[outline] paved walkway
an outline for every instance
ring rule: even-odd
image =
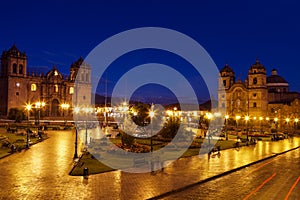
[[[74,152],[74,145],[73,147],[74,135],[72,132],[52,132],[48,134],[51,138],[30,148],[30,150],[19,153],[0,160],[0,177],[1,181],[0,188],[0,199],[146,199],[192,184],[224,172],[233,169],[286,150],[300,146],[300,138],[296,138],[277,142],[258,142],[256,146],[243,147],[238,151],[233,149],[222,151],[221,156],[208,159],[207,155],[180,159],[166,167],[163,173],[159,171],[153,175],[149,173],[137,174],[132,174],[116,171],[95,175],[91,175],[88,180],[78,177],[67,176],[72,166],[72,159]]]

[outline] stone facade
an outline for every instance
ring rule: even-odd
[[[43,109],[43,115],[50,117],[56,117],[70,115],[73,107],[77,106],[87,106],[91,104],[91,77],[90,66],[85,63],[82,58],[75,62],[70,67],[70,75],[66,76],[62,75],[55,66],[48,72],[45,74],[27,73],[27,57],[25,52],[20,52],[14,44],[8,51],[3,51],[1,58],[1,71],[0,82],[1,86],[0,95],[0,115],[7,115],[11,108],[15,108],[24,109],[26,104],[33,104],[38,101],[45,102],[45,106]],[[67,110],[62,110],[61,104],[69,104],[71,107]],[[81,76],[76,79],[77,75]]]
[[[296,118],[300,117],[299,107],[298,102],[300,98],[300,94],[297,92],[289,92],[289,85],[287,81],[277,74],[277,70],[273,69],[271,75],[267,77],[266,68],[257,60],[249,69],[247,78],[244,82],[240,80],[235,81],[235,73],[226,63],[225,67],[220,70],[218,100],[218,105],[219,109],[226,110],[226,114],[232,117],[239,115],[240,116],[249,116],[250,118],[269,117],[288,118],[286,117]]]

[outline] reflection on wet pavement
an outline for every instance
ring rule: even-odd
[[[116,171],[90,176],[88,180],[78,177],[69,176],[68,174],[73,164],[74,146],[75,134],[71,131],[49,131],[50,138],[41,143],[32,146],[29,150],[14,154],[10,156],[0,160],[0,164],[1,168],[0,173],[1,178],[0,191],[0,197],[7,199],[76,199],[135,199],[146,199],[181,187],[207,178],[209,177],[265,157],[300,145],[300,138],[294,138],[292,142],[287,140],[276,142],[260,142],[255,146],[247,147],[243,147],[238,151],[233,149],[222,151],[220,158],[216,157],[208,160],[207,155],[197,156],[180,159],[176,162],[172,163],[163,172],[156,172],[154,176],[149,173],[136,174],[132,174]]]

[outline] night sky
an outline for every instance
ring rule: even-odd
[[[300,38],[300,3],[296,0],[277,1],[205,0],[133,0],[129,1],[121,0],[98,1],[86,0],[58,1],[54,0],[35,1],[29,0],[27,1],[1,1],[0,16],[0,50],[8,49],[15,43],[21,51],[26,51],[29,58],[29,65],[31,69],[50,70],[54,64],[59,68],[62,73],[67,74],[71,63],[81,56],[85,57],[98,44],[110,36],[129,29],[148,26],[163,27],[176,30],[190,36],[203,46],[220,69],[227,63],[235,70],[236,76],[244,80],[250,65],[254,63],[257,57],[267,69],[269,75],[273,68],[277,68],[279,73],[290,83],[290,89],[300,91],[299,75],[300,71]],[[201,99],[207,98],[207,93],[203,92]],[[126,65],[130,65],[130,59],[126,59]],[[148,56],[147,52],[144,57]]]

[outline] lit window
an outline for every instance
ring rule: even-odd
[[[58,74],[58,72],[56,71],[54,71],[54,75],[57,76]]]
[[[57,83],[54,87],[55,92],[57,93],[58,91],[58,87]]]
[[[16,85],[16,87],[20,87],[20,83],[17,82]]]
[[[69,94],[73,94],[74,92],[74,88],[72,87],[70,87],[69,92]]]
[[[31,84],[31,91],[36,91],[37,89],[37,88],[36,84]]]

